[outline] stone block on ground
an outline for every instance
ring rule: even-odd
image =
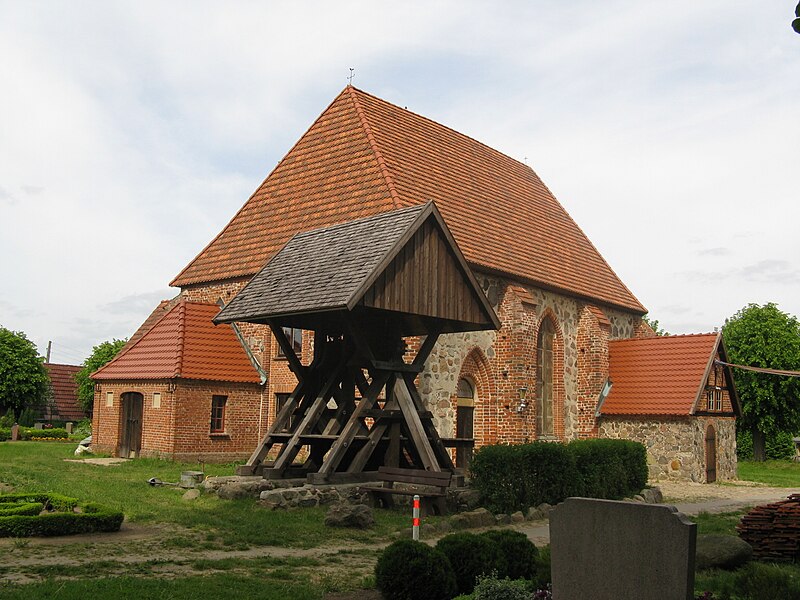
[[[342,503],[331,506],[325,518],[325,525],[333,527],[343,527],[359,529],[368,529],[374,525],[374,518],[371,507],[364,505],[356,505]]]
[[[753,557],[753,549],[748,543],[736,536],[713,534],[697,535],[695,567],[699,570],[713,568],[734,569],[743,565]]]
[[[553,598],[565,599],[617,600],[627,598],[642,600],[691,600],[694,596],[694,575],[697,526],[671,506],[581,498],[569,498],[552,510],[550,517],[550,539]]]
[[[545,519],[545,515],[538,509],[534,507],[530,507],[527,512],[526,517],[527,520],[532,521],[542,520]]]
[[[657,504],[663,502],[663,495],[659,487],[650,487],[642,490],[640,494],[644,499],[646,503],[651,504]]]
[[[183,500],[189,501],[197,499],[200,495],[200,491],[197,489],[188,489],[182,496]]]
[[[525,521],[525,517],[523,513],[520,511],[518,511],[511,514],[510,517],[512,523],[520,523]]]

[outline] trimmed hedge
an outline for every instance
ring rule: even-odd
[[[536,562],[538,554],[538,550],[534,543],[522,532],[508,529],[488,530],[481,535],[496,545],[505,558],[505,569],[496,573],[499,578],[507,577],[512,580],[525,579],[534,581],[536,574]]]
[[[494,572],[504,574],[507,570],[506,558],[499,546],[493,539],[472,533],[464,532],[447,535],[436,543],[436,549],[440,551],[447,557],[454,571],[459,594],[468,594],[472,592],[476,584],[478,576],[485,575],[490,575]]]
[[[386,600],[414,600],[421,597],[431,600],[448,600],[456,594],[456,581],[450,562],[441,552],[421,542],[407,539],[394,542],[381,553],[375,568],[376,586]]]
[[[112,532],[120,529],[124,516],[122,512],[112,510],[94,503],[79,505],[77,499],[53,494],[36,494],[17,493],[0,495],[0,537],[58,536],[97,532]],[[33,504],[41,505],[36,514],[10,514],[6,512],[16,507]],[[55,511],[38,514],[43,509]],[[82,512],[74,512],[77,507]]]
[[[0,504],[0,517],[4,516],[19,515],[27,515],[32,516],[40,514],[45,505],[40,502],[19,502],[21,503],[5,504]]]
[[[5,441],[10,440],[11,436],[11,432],[10,429],[0,429],[0,441]]]
[[[545,503],[555,504],[571,496],[580,496],[618,499],[638,493],[647,483],[646,450],[642,444],[626,440],[591,439],[574,441],[568,444],[537,442],[521,445],[494,445],[481,447],[473,458],[470,469],[474,486],[481,494],[484,503],[491,511],[508,513]]]

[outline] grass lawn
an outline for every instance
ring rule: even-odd
[[[329,591],[340,592],[372,587],[371,572],[378,553],[373,545],[388,541],[395,532],[410,525],[410,516],[403,511],[376,510],[376,524],[370,531],[330,528],[323,525],[327,507],[272,512],[259,506],[255,499],[221,500],[209,493],[191,501],[181,499],[185,489],[150,486],[147,482],[152,476],[167,482],[178,482],[182,471],[199,469],[199,464],[184,464],[152,459],[135,459],[112,467],[70,462],[75,445],[55,442],[0,442],[0,480],[19,492],[38,491],[53,492],[117,508],[125,512],[129,533],[143,537],[126,539],[124,534],[101,534],[98,539],[62,538],[51,543],[42,539],[0,540],[0,598],[35,600],[39,598],[139,598],[188,599],[219,598],[234,593],[239,598],[319,600]],[[204,465],[206,475],[233,475],[234,465]]]
[[[201,535],[205,543],[240,548],[252,546],[275,546],[309,548],[332,542],[377,542],[387,539],[389,534],[409,524],[409,516],[400,512],[375,511],[376,526],[368,531],[327,528],[323,523],[326,507],[289,511],[273,511],[262,509],[253,499],[221,500],[211,493],[189,502],[181,499],[184,489],[169,487],[152,487],[147,482],[152,476],[168,482],[178,482],[182,471],[199,469],[199,464],[184,464],[155,459],[138,459],[112,466],[64,462],[65,458],[73,458],[74,444],[47,442],[0,443],[0,481],[13,485],[20,492],[34,491],[54,492],[78,498],[82,501],[94,501],[123,511],[128,522],[146,524],[174,524]],[[233,475],[233,465],[206,465],[206,475]],[[178,537],[174,544],[193,543]]]
[[[738,466],[738,477],[742,480],[764,483],[775,487],[800,488],[800,463],[791,461],[767,461],[763,462],[743,461],[739,461]]]

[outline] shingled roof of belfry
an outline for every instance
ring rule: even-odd
[[[171,282],[180,287],[253,276],[296,233],[324,227],[412,205],[434,201],[468,262],[475,268],[504,273],[520,281],[639,313],[647,312],[531,168],[467,136],[348,85],[333,101],[214,240]]]

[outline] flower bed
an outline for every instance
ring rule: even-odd
[[[0,495],[0,537],[23,537],[72,535],[82,533],[118,531],[124,518],[123,513],[94,503],[79,503],[78,499],[53,494],[16,493]]]

